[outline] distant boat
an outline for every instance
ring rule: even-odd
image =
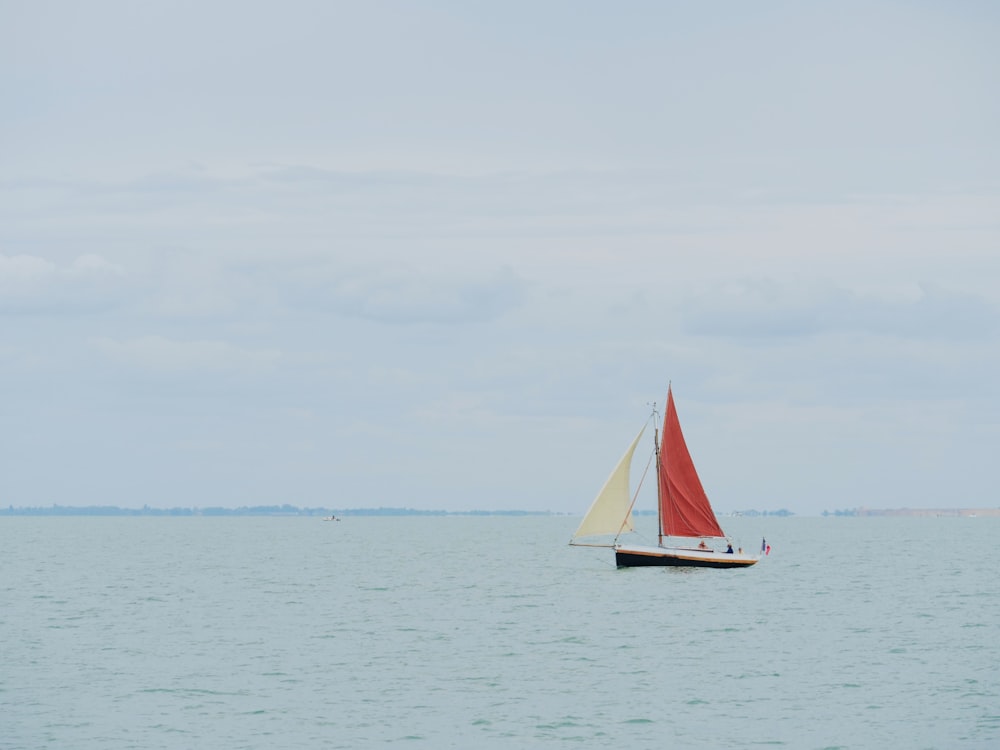
[[[629,447],[596,498],[570,541],[570,545],[614,548],[617,567],[668,566],[726,568],[748,567],[758,562],[759,556],[732,551],[731,544],[726,551],[718,551],[705,540],[725,537],[701,483],[685,442],[676,412],[671,389],[668,385],[667,405],[663,425],[663,442],[661,447],[659,434],[654,426],[653,454],[649,461],[656,459],[657,488],[658,542],[656,546],[621,543],[620,536],[634,530],[632,511],[636,497],[631,495],[629,479],[632,457],[645,430],[645,425]],[[612,537],[610,541],[587,542],[579,540],[597,537]],[[664,538],[677,540],[675,544],[664,544]]]
[[[325,517],[321,520],[326,521],[340,521],[341,519],[335,516],[331,515],[332,516]]]

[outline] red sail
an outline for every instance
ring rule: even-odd
[[[676,413],[671,390],[668,388],[667,408],[664,420],[659,477],[662,533],[668,536],[691,537],[720,537],[724,536],[702,486],[696,470],[687,448]]]

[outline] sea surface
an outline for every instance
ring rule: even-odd
[[[317,518],[9,517],[0,519],[0,747],[93,750],[176,748],[606,748],[1000,748],[1000,520],[983,518],[724,518],[723,525],[746,549],[758,550],[762,533],[773,547],[770,556],[748,570],[615,569],[611,550],[572,548],[566,544],[579,519],[568,517],[457,517],[348,518],[328,523]]]

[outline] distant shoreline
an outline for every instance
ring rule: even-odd
[[[458,516],[576,516],[581,514],[546,510],[466,510],[452,511],[389,507],[367,508],[334,508],[298,507],[289,504],[230,508],[216,506],[159,508],[148,506],[141,508],[124,508],[117,506],[65,506],[54,504],[50,506],[18,507],[10,505],[6,508],[0,508],[0,516],[217,516],[274,516],[335,517]],[[793,516],[790,511],[782,509],[777,511],[750,510],[727,514],[720,513],[720,517],[735,516]],[[633,511],[636,516],[656,515],[653,510]]]
[[[10,505],[6,508],[0,507],[0,516],[155,516],[159,517],[218,516],[250,516],[343,517],[460,516],[503,516],[512,517],[535,516],[547,517],[576,516],[581,514],[544,510],[468,510],[452,511],[389,507],[367,508],[302,508],[288,504],[264,506],[243,506],[235,508],[217,507],[185,507],[159,508],[148,506],[141,508],[124,508],[117,506],[53,506],[17,507]],[[747,510],[734,513],[719,513],[720,517],[743,516],[752,517],[765,516],[786,517],[796,515],[785,509],[774,511]],[[633,513],[637,516],[655,516],[655,510],[638,510]]]
[[[859,508],[852,511],[842,511],[835,513],[824,513],[824,515],[848,515],[862,517],[995,517],[1000,517],[1000,508],[963,508],[941,509],[922,509],[918,508],[882,509]]]
[[[306,517],[419,516],[548,516],[569,515],[548,511],[506,510],[478,510],[462,511],[424,510],[408,508],[352,508],[348,509],[326,508],[301,508],[289,505],[273,506],[246,506],[234,508],[216,507],[195,508],[191,507],[157,508],[146,506],[142,508],[124,508],[116,506],[67,506],[53,505],[46,507],[14,507],[0,508],[0,516],[168,516],[175,517],[198,516],[288,516]]]
[[[267,506],[216,507],[124,508],[116,506],[65,506],[59,505],[28,507],[0,507],[0,516],[32,516],[181,517],[338,517],[429,517],[460,516],[545,517],[576,516],[581,514],[543,510],[466,510],[454,511],[388,507],[368,508],[305,508],[284,504]],[[917,508],[877,509],[863,508],[823,511],[819,517],[1000,517],[1000,508],[978,508],[926,509]],[[794,517],[795,513],[782,509],[775,511],[748,510],[719,514],[719,518],[742,517]],[[656,515],[654,510],[634,511],[637,516]]]

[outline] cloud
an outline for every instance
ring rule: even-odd
[[[272,349],[253,349],[240,347],[220,340],[199,340],[181,341],[153,335],[126,340],[118,340],[107,338],[96,339],[94,343],[108,358],[119,364],[144,370],[166,373],[262,371],[273,367],[281,357],[280,351]]]
[[[41,257],[26,255],[0,255],[0,313],[23,313],[86,312],[106,309],[117,303],[122,287],[121,281],[126,275],[124,269],[96,254],[84,254],[65,266]]]
[[[296,297],[297,302],[326,309],[344,316],[389,324],[409,324],[422,323],[457,324],[488,321],[500,316],[519,305],[525,295],[526,283],[509,269],[501,269],[492,274],[469,278],[456,278],[399,268],[390,270],[366,270],[340,274],[326,280],[313,278],[299,282]]]
[[[905,298],[857,292],[842,286],[817,281],[806,284],[781,283],[769,280],[750,280],[716,287],[689,298],[683,307],[684,331],[695,335],[738,338],[809,337],[832,333],[863,333],[912,339],[973,339],[992,335],[998,328],[1000,311],[975,295],[952,291],[928,284],[919,285]]]

